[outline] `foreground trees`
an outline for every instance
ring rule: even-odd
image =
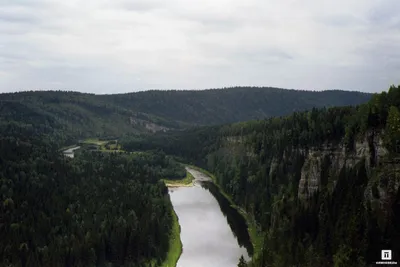
[[[78,158],[73,159],[65,158],[47,144],[39,140],[23,139],[11,137],[1,137],[0,145],[0,266],[140,266],[151,261],[160,263],[164,258],[168,250],[169,234],[172,226],[171,207],[166,186],[161,181],[163,169],[159,164],[165,162],[165,156],[146,154],[137,155],[84,153]]]

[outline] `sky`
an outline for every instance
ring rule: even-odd
[[[201,89],[248,85],[313,90],[337,89],[376,92],[387,90],[391,84],[400,85],[400,0],[182,0],[0,0],[0,93],[25,90],[69,90],[103,94],[130,92],[151,89]]]

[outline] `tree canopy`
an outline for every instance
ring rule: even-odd
[[[387,92],[374,95],[368,103],[353,107],[314,108],[305,112],[296,112],[289,116],[269,118],[226,125],[200,128],[160,134],[140,139],[123,139],[123,145],[128,149],[145,149],[162,148],[166,153],[176,155],[185,161],[199,165],[213,173],[219,186],[231,196],[235,203],[252,215],[259,225],[264,239],[264,247],[253,261],[254,266],[364,266],[379,259],[379,252],[386,247],[398,253],[400,241],[399,214],[400,178],[398,170],[400,163],[399,145],[400,135],[400,87],[393,87]],[[318,188],[310,193],[311,187]],[[385,149],[388,153],[382,154]]]

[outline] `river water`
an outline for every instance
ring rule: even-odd
[[[183,246],[183,251],[176,267],[236,267],[242,254],[247,261],[252,253],[252,248],[245,221],[243,217],[234,209],[230,205],[228,201],[221,195],[216,186],[212,183],[206,181],[210,178],[197,171],[189,168],[188,169],[196,179],[195,185],[192,187],[170,188],[170,196],[174,209],[178,216],[181,229],[181,239]]]

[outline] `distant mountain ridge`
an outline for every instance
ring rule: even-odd
[[[290,90],[267,87],[234,87],[232,88],[188,91],[166,90],[154,90],[123,94],[99,95],[75,92],[57,91],[31,91],[0,94],[0,126],[12,122],[20,126],[33,125],[40,125],[47,129],[53,129],[60,132],[60,136],[67,135],[71,137],[98,136],[116,136],[130,132],[152,132],[162,130],[186,128],[197,125],[210,125],[223,124],[275,116],[282,116],[297,111],[307,110],[316,107],[323,107],[357,105],[368,101],[372,95],[367,93],[335,90],[323,91],[310,91]]]
[[[306,110],[315,107],[323,107],[357,105],[366,102],[371,98],[372,94],[353,91],[334,90],[320,91],[312,91],[288,89],[284,89],[269,87],[231,87],[233,88],[198,90],[170,90],[166,91],[158,90],[144,91],[142,92],[100,96],[108,99],[112,99],[113,102],[122,106],[128,106],[133,109],[167,118],[192,124],[205,125],[219,124],[236,122],[275,116],[287,115],[293,112]]]

